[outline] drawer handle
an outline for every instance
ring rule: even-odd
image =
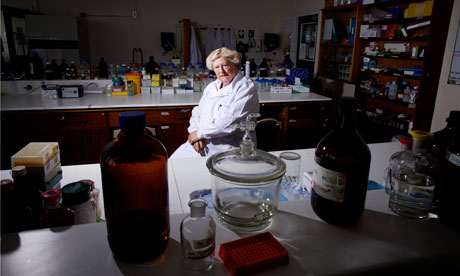
[[[161,115],[164,116],[169,116],[169,112],[161,112]]]
[[[169,129],[169,126],[162,126],[160,127],[163,131],[165,129]]]
[[[65,120],[65,116],[61,116],[59,119],[60,121],[64,121]]]

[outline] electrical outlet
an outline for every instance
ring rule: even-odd
[[[133,19],[137,19],[137,11],[133,11],[132,13],[132,17]]]

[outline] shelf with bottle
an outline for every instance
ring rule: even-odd
[[[410,54],[402,53],[401,53],[381,52],[378,52],[374,54],[370,54],[362,53],[361,56],[364,57],[372,58],[385,59],[389,59],[406,60],[423,62],[424,61],[424,57],[415,57],[408,55]]]
[[[355,9],[359,6],[363,6],[361,5],[363,4],[355,1],[344,1],[345,3],[337,5],[332,5],[332,3],[328,4],[328,1],[326,1],[325,8],[322,10],[325,11],[329,12],[338,11],[342,11],[346,10]],[[351,3],[352,2],[354,3]]]
[[[422,76],[407,75],[403,73],[405,72],[388,68],[373,68],[371,69],[360,69],[360,71],[359,72],[368,74],[368,76],[379,75],[395,77],[398,77],[406,79],[418,80],[422,80]]]

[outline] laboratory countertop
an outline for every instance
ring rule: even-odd
[[[447,271],[455,271],[460,253],[460,234],[438,222],[435,218],[419,221],[404,219],[392,213],[388,208],[388,197],[383,188],[367,191],[365,210],[358,223],[345,227],[338,227],[325,223],[316,215],[311,207],[310,200],[306,198],[281,202],[271,224],[265,231],[270,231],[277,240],[288,250],[289,264],[265,271],[261,275],[381,275],[391,273],[430,273],[442,274]],[[2,235],[1,268],[2,275],[181,275],[188,274],[181,264],[180,222],[189,211],[187,205],[191,191],[210,188],[210,174],[205,166],[206,158],[173,159],[168,161],[168,167],[170,207],[170,238],[167,251],[159,258],[151,262],[140,264],[130,264],[119,261],[113,258],[106,239],[106,223],[97,223],[50,229],[43,229]],[[398,143],[369,144],[372,157],[369,179],[382,185],[382,178],[390,156],[401,148]],[[94,179],[96,186],[102,188],[99,164],[63,166],[63,185],[84,178]],[[204,273],[206,275],[229,275],[218,255],[220,244],[254,234],[233,231],[217,223],[216,248],[216,263],[211,271]],[[308,171],[312,169],[314,149],[294,150],[301,155],[301,171]],[[2,171],[2,178],[9,176],[8,171]],[[207,211],[215,216],[213,210]],[[276,156],[280,152],[273,152]]]
[[[65,98],[51,99],[43,98],[41,94],[22,94],[11,96],[1,96],[1,111],[30,111],[53,110],[85,110],[115,108],[140,108],[163,107],[188,106],[194,106],[198,104],[203,92],[194,92],[192,93],[164,94],[138,94],[134,96],[113,96],[110,94],[84,94],[84,96],[79,98]],[[327,97],[313,93],[280,93],[258,92],[260,104],[277,103],[307,102],[320,101],[330,101],[331,99]]]

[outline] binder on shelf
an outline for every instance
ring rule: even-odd
[[[356,26],[356,18],[350,18],[350,26],[349,35],[350,33],[349,38],[349,43],[352,44],[354,43],[355,30]]]

